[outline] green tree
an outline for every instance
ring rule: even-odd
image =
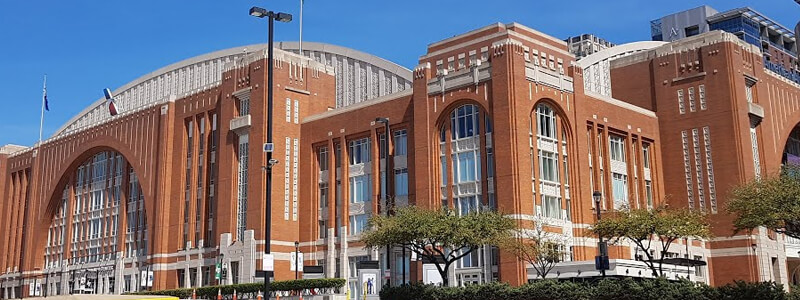
[[[534,219],[534,229],[519,229],[514,236],[508,238],[501,243],[501,248],[513,254],[523,261],[530,263],[533,267],[539,277],[546,278],[547,274],[562,260],[565,253],[563,248],[567,241],[565,235],[546,231],[544,228],[544,219],[539,217]]]
[[[762,226],[777,232],[796,238],[800,238],[800,185],[799,166],[786,167],[779,173],[753,180],[734,188],[726,210],[736,216],[733,224],[736,232],[753,229]]]
[[[626,239],[644,251],[646,258],[644,262],[652,272],[653,276],[658,277],[664,276],[663,265],[665,254],[675,240],[687,238],[707,238],[711,236],[709,225],[704,214],[686,209],[669,209],[662,207],[650,210],[646,209],[624,210],[613,213],[603,218],[591,228],[591,232],[609,239],[613,243]],[[651,254],[651,248],[659,252],[658,258],[654,257],[654,253]]]
[[[445,286],[449,285],[447,273],[450,265],[484,245],[495,245],[506,238],[515,228],[515,223],[512,219],[491,211],[474,212],[461,216],[450,210],[429,210],[410,206],[397,209],[394,216],[375,215],[370,219],[368,229],[362,234],[361,239],[367,248],[374,248],[389,245],[399,245],[415,253],[420,257],[428,259],[435,264]]]

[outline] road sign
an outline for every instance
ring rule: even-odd
[[[263,146],[263,151],[266,152],[273,152],[274,150],[274,144],[272,143],[264,143]]]
[[[219,261],[216,265],[215,275],[215,279],[220,280],[221,278],[221,271],[222,267],[220,262]]]

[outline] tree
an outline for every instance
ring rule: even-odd
[[[796,166],[785,167],[781,172],[751,181],[734,188],[726,209],[730,213],[736,216],[734,223],[735,233],[744,230],[751,230],[758,227],[763,226],[774,231],[795,238],[800,238],[800,177],[798,172],[800,167]]]
[[[707,238],[711,236],[709,225],[704,214],[686,209],[669,209],[661,207],[652,210],[644,209],[626,210],[615,212],[608,217],[604,217],[591,228],[591,233],[608,238],[613,244],[623,239],[631,242],[644,251],[647,259],[643,261],[656,277],[664,276],[663,265],[666,253],[673,242],[678,239],[691,238]],[[650,251],[653,246],[657,247],[659,255],[657,260]]]
[[[562,260],[565,253],[562,249],[566,243],[566,237],[561,234],[545,231],[543,218],[534,218],[534,229],[521,229],[517,230],[516,235],[508,238],[501,243],[501,248],[517,256],[518,258],[531,264],[539,277],[546,278],[547,274]]]
[[[447,209],[437,210],[428,210],[410,206],[397,209],[394,216],[375,215],[370,219],[368,229],[362,234],[361,239],[367,248],[374,248],[389,245],[399,245],[415,253],[420,257],[426,258],[435,264],[445,286],[449,284],[447,273],[450,265],[481,247],[485,245],[495,245],[509,235],[515,227],[515,222],[511,219],[491,211],[474,212],[461,216],[455,212]]]

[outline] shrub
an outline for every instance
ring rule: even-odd
[[[380,294],[382,300],[408,300],[415,299],[448,300],[550,300],[558,299],[575,300],[648,300],[652,299],[667,300],[736,300],[740,299],[789,300],[800,300],[800,292],[787,294],[779,284],[769,282],[757,283],[738,282],[720,287],[714,287],[684,280],[678,281],[669,281],[665,279],[643,279],[625,278],[580,282],[541,280],[517,287],[512,287],[505,283],[492,283],[459,287],[440,287],[415,283],[398,287],[384,287]]]
[[[192,292],[195,291],[198,298],[215,299],[219,291],[224,295],[232,295],[235,289],[238,295],[242,295],[249,294],[254,295],[263,290],[263,283],[245,283],[243,284],[223,285],[194,288],[186,288],[166,290],[150,291],[144,291],[130,294],[145,295],[161,295],[177,297],[182,299],[191,298]],[[346,280],[339,278],[323,278],[321,279],[303,279],[297,280],[275,281],[271,283],[270,288],[271,292],[282,291],[282,292],[295,291],[315,290],[319,293],[329,293],[336,292],[345,285]]]

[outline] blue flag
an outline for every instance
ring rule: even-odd
[[[49,105],[46,93],[44,97],[44,102],[45,110],[48,111],[49,111]]]

